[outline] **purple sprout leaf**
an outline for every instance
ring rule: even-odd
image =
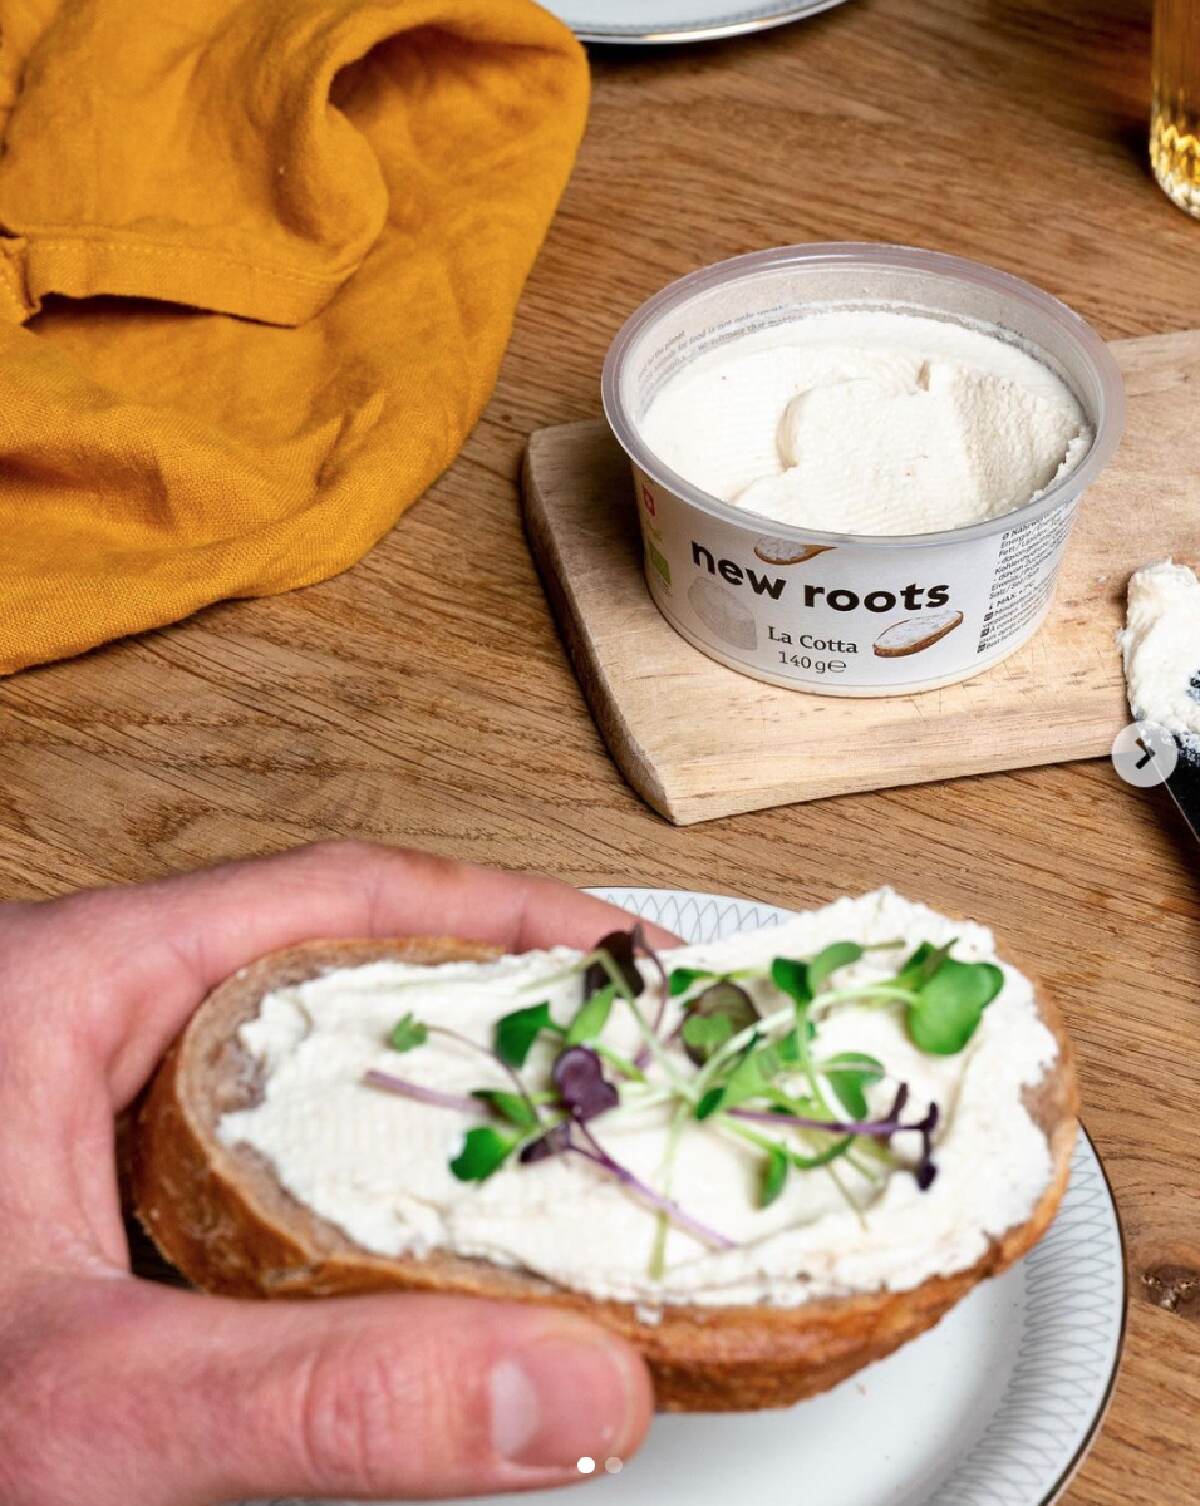
[[[590,1047],[579,1045],[570,1047],[559,1056],[553,1068],[553,1080],[572,1119],[581,1124],[617,1106],[619,1102],[619,1093],[616,1087],[605,1079],[601,1059]]]
[[[901,1082],[898,1086],[890,1112],[884,1117],[888,1120],[898,1122],[906,1108],[910,1094],[910,1090],[907,1083]]]
[[[921,1156],[913,1172],[919,1191],[924,1192],[929,1190],[937,1176],[937,1168],[932,1157],[932,1143],[940,1118],[939,1109],[937,1103],[931,1103],[925,1118],[912,1128],[921,1133],[922,1143]]]
[[[641,929],[636,926],[629,931],[615,931],[601,938],[596,944],[595,951],[606,953],[631,997],[636,998],[643,992],[645,984],[635,959],[635,945]],[[592,962],[583,974],[583,999],[585,1003],[596,993],[612,982],[610,974],[600,962]]]
[[[571,1121],[563,1121],[557,1124],[544,1135],[528,1144],[520,1151],[519,1160],[523,1165],[535,1164],[563,1153],[572,1149],[571,1130]]]
[[[639,952],[650,962],[657,975],[661,988],[659,1011],[656,1030],[661,1026],[665,1003],[670,991],[670,982],[666,968],[659,954],[647,940],[640,920],[632,929],[632,935],[635,954]]]

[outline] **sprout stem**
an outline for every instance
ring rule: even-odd
[[[444,1108],[475,1115],[486,1113],[486,1108],[480,1101],[468,1096],[452,1094],[429,1088],[378,1070],[368,1070],[363,1080],[367,1085],[425,1105]]]

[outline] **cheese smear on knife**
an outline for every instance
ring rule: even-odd
[[[1049,1146],[1024,1106],[1023,1095],[1057,1059],[1056,1039],[1040,1020],[1029,980],[1002,963],[1004,983],[964,1050],[953,1056],[928,1056],[912,1045],[900,1010],[846,1004],[821,1017],[816,1039],[822,1059],[841,1052],[867,1052],[888,1074],[867,1090],[872,1115],[886,1115],[901,1081],[909,1086],[909,1115],[920,1117],[932,1101],[940,1108],[934,1185],[922,1193],[910,1171],[869,1160],[791,1174],[776,1202],[757,1206],[762,1156],[753,1146],[690,1117],[683,1125],[669,1179],[662,1187],[672,1105],[652,1101],[603,1113],[588,1125],[608,1155],[733,1244],[717,1249],[683,1227],[670,1226],[661,1278],[648,1274],[660,1219],[645,1201],[580,1156],[560,1155],[527,1166],[510,1160],[486,1182],[460,1183],[448,1169],[473,1121],[454,1109],[412,1101],[363,1084],[367,1071],[385,1071],[450,1096],[513,1086],[499,1065],[453,1039],[436,1035],[401,1056],[387,1045],[391,1029],[403,1015],[446,1026],[489,1050],[499,1016],[548,999],[553,1019],[565,1025],[580,1006],[580,975],[562,976],[580,954],[556,949],[484,963],[455,963],[433,968],[382,962],[339,971],[269,994],[238,1038],[261,1075],[261,1101],[220,1120],[221,1140],[252,1147],[268,1160],[286,1190],[368,1250],[388,1257],[442,1250],[528,1271],[591,1296],[655,1306],[667,1303],[799,1305],[813,1298],[885,1288],[899,1291],[975,1264],[992,1239],[1028,1219],[1053,1174]],[[802,915],[778,927],[664,954],[667,965],[720,972],[769,964],[776,957],[808,959],[836,940],[886,946],[837,971],[837,988],[890,978],[920,942],[949,943],[960,961],[997,961],[992,934],[976,924],[953,922],[886,889]],[[628,1006],[618,1001],[600,1038],[608,1049],[632,1058],[641,1040]],[[781,996],[766,979],[743,983],[763,1013],[779,1008]],[[555,1052],[539,1043],[522,1074],[541,1081]],[[917,1150],[911,1131],[893,1142],[898,1157]],[[664,1036],[679,1017],[678,1001],[668,1002]],[[662,1067],[652,1062],[645,1075],[661,1084]],[[656,975],[647,962],[645,1007]]]
[[[1176,734],[1200,752],[1200,581],[1191,569],[1168,560],[1141,568],[1132,576],[1128,587],[1126,628],[1117,636],[1124,660],[1129,705],[1140,720],[1153,722]]]
[[[663,462],[707,493],[763,518],[819,531],[872,536],[907,535],[949,530],[998,517],[1024,505],[1078,466],[1094,438],[1078,400],[1058,376],[1024,349],[982,329],[888,310],[840,310],[816,314],[728,344],[686,367],[655,396],[641,425],[644,440]]]

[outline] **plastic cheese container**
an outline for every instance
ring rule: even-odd
[[[631,459],[649,591],[663,616],[690,644],[731,668],[774,684],[828,695],[877,696],[929,690],[965,679],[998,663],[1026,643],[1046,618],[1079,501],[1119,444],[1124,416],[1123,384],[1113,356],[1092,328],[1058,299],[1009,274],[942,253],[873,244],[819,244],[760,252],[703,269],[667,287],[630,317],[610,349],[603,375],[603,402],[613,433]],[[684,369],[734,343],[822,312],[881,309],[959,323],[1017,345],[1048,367],[1075,393],[1094,436],[1080,463],[1023,507],[985,521],[933,534],[872,536],[821,532],[771,522],[708,494],[672,470],[648,447],[640,428],[657,393]]]

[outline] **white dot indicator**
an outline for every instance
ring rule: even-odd
[[[605,1460],[605,1469],[608,1474],[613,1475],[620,1473],[623,1467],[623,1462],[619,1457],[613,1456]]]
[[[596,1467],[596,1462],[591,1456],[581,1456],[577,1462],[577,1469],[580,1474],[589,1475],[595,1471]]]

